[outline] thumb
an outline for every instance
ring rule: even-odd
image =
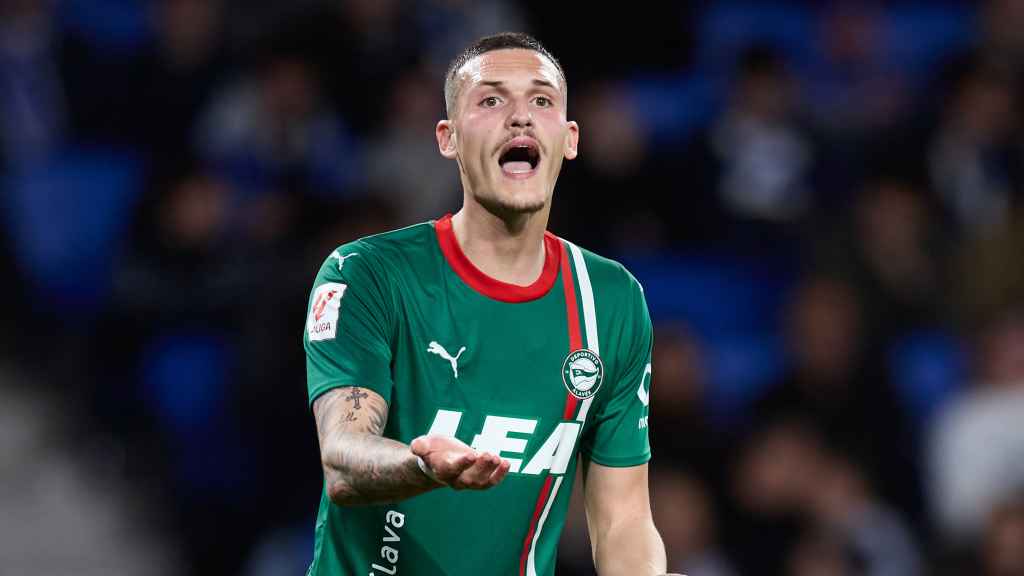
[[[426,436],[421,436],[414,439],[410,445],[410,448],[413,454],[422,457],[427,455],[431,450],[431,443]]]

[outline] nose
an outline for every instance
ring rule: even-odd
[[[508,123],[510,127],[515,127],[522,128],[532,126],[532,116],[529,111],[527,103],[520,101],[513,107],[511,109],[508,119]]]

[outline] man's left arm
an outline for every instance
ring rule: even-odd
[[[648,486],[648,464],[625,467],[607,467],[588,460],[584,464],[584,496],[587,520],[595,566],[599,576],[651,576],[664,574],[666,570],[666,555],[662,540],[653,522],[650,505]]]
[[[611,368],[609,388],[598,393],[603,395],[591,418],[590,432],[585,435],[581,448],[584,498],[595,566],[600,576],[654,576],[666,573],[666,554],[662,540],[653,523],[648,488],[648,462],[650,455],[648,423],[651,382],[651,354],[653,346],[653,330],[642,288],[630,274],[624,300],[606,309],[606,335],[613,344],[605,348]]]

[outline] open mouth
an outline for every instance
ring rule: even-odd
[[[504,173],[509,176],[516,177],[522,177],[532,175],[540,162],[540,151],[536,142],[528,138],[516,138],[507,145],[500,154],[498,161]]]

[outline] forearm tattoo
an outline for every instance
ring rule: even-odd
[[[315,401],[313,409],[317,424],[325,475],[331,496],[336,503],[350,505],[381,503],[405,499],[436,487],[435,483],[422,473],[407,445],[382,436],[387,420],[387,404],[381,396],[370,390],[358,387],[343,387],[329,391]]]

